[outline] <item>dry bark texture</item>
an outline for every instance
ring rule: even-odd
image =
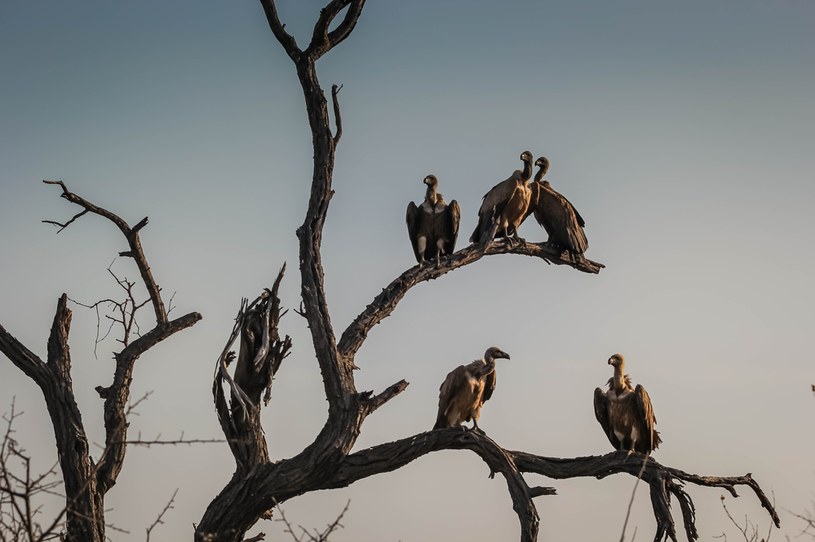
[[[235,358],[229,349],[252,310],[262,312],[257,303],[271,303],[271,314],[280,314],[277,290],[283,271],[268,296],[243,306],[231,338],[220,358],[213,389],[217,412],[237,463],[236,473],[210,504],[196,528],[195,539],[200,542],[242,542],[247,530],[261,518],[269,518],[275,505],[311,491],[348,486],[359,479],[398,469],[427,453],[445,449],[468,449],[481,456],[492,472],[504,476],[520,525],[522,542],[537,541],[539,518],[532,498],[555,493],[552,488],[528,486],[522,473],[531,472],[558,479],[586,476],[601,478],[616,473],[640,474],[650,487],[657,527],[655,540],[676,539],[676,531],[670,509],[671,494],[679,501],[687,536],[696,539],[693,504],[681,482],[725,488],[735,495],[735,485],[749,485],[777,524],[779,519],[768,499],[749,475],[741,477],[703,477],[664,466],[638,454],[626,460],[625,454],[616,452],[604,456],[561,459],[505,450],[481,432],[447,429],[423,433],[351,453],[365,418],[408,386],[403,379],[378,394],[357,391],[353,376],[354,358],[372,328],[391,313],[411,287],[482,259],[485,255],[522,254],[589,273],[598,273],[603,265],[542,244],[522,243],[512,246],[500,241],[466,248],[443,260],[439,266],[413,267],[392,281],[336,340],[325,295],[321,254],[321,238],[331,197],[335,150],[342,134],[337,85],[331,87],[336,130],[332,135],[327,101],[314,69],[317,60],[349,36],[361,15],[365,0],[331,0],[321,11],[308,46],[302,50],[279,19],[274,0],[260,0],[270,28],[294,64],[303,91],[314,151],[311,193],[304,222],[298,229],[302,308],[301,314],[307,319],[329,406],[326,423],[313,442],[295,457],[271,462],[259,420],[259,394],[251,392],[267,385],[291,345],[287,338],[281,342],[277,330],[279,319],[275,316],[261,326],[270,340],[243,339],[234,379],[227,371],[228,360]],[[275,344],[271,373],[244,364],[266,354],[244,349],[245,344]],[[345,10],[338,25],[329,32],[330,25]],[[223,389],[229,383],[229,406]]]
[[[53,426],[66,497],[66,527],[65,540],[72,542],[105,542],[104,495],[115,484],[124,462],[128,428],[127,409],[134,366],[141,355],[157,344],[200,320],[200,314],[193,312],[171,320],[143,250],[138,232],[147,224],[147,217],[132,227],[117,215],[86,200],[70,191],[62,181],[43,181],[62,187],[62,198],[84,209],[67,222],[43,221],[59,226],[61,231],[82,216],[89,213],[101,216],[117,226],[127,241],[130,250],[121,252],[120,256],[133,258],[148,294],[155,316],[155,327],[131,341],[125,338],[122,350],[114,354],[115,366],[112,384],[95,388],[104,402],[105,447],[97,459],[91,457],[88,440],[72,387],[71,370],[72,362],[68,342],[72,313],[67,306],[68,298],[65,293],[59,298],[47,346],[47,357],[45,362],[11,335],[4,327],[0,324],[0,351],[39,386],[42,391]]]

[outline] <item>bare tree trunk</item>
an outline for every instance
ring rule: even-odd
[[[124,235],[130,248],[119,256],[133,258],[146,287],[156,318],[155,327],[131,342],[126,321],[121,322],[125,328],[122,350],[114,355],[116,363],[112,385],[96,387],[97,391],[104,400],[105,448],[96,462],[92,459],[81,415],[72,388],[70,348],[68,342],[72,313],[67,307],[68,297],[64,293],[59,299],[47,346],[47,363],[43,361],[0,326],[0,351],[37,384],[42,391],[53,427],[66,496],[66,540],[73,542],[105,542],[104,498],[106,493],[115,483],[124,463],[128,427],[127,409],[134,366],[140,356],[155,345],[174,334],[196,323],[202,317],[196,312],[170,320],[142,248],[139,232],[147,223],[146,217],[132,228],[118,216],[70,192],[63,182],[43,181],[61,186],[62,197],[84,209],[65,224],[47,220],[63,229],[87,213],[99,215],[114,223]],[[132,318],[140,305],[133,304],[127,316]]]

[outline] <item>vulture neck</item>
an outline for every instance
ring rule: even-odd
[[[483,374],[486,375],[491,373],[495,370],[496,364],[495,360],[492,356],[487,356],[484,361],[485,365],[483,370]]]
[[[427,201],[431,206],[435,206],[438,198],[437,191],[436,187],[432,185],[428,185],[426,192],[425,201]]]
[[[525,159],[524,163],[524,167],[522,172],[521,181],[525,183],[532,177],[532,173],[533,165],[531,161]]]
[[[627,389],[624,372],[624,363],[620,363],[620,365],[614,367],[614,374],[611,380],[611,388],[617,391],[622,391]]]
[[[542,167],[541,167],[536,174],[534,179],[536,182],[540,182],[545,174],[547,170]]]

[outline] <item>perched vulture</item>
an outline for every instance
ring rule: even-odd
[[[510,240],[519,240],[517,229],[526,217],[532,194],[528,182],[532,175],[532,155],[528,150],[519,155],[524,164],[523,170],[517,170],[507,179],[499,183],[489,190],[484,197],[478,213],[479,217],[478,223],[470,238],[470,242],[485,244],[492,240],[489,232],[494,231],[493,235],[504,235]]]
[[[438,263],[442,254],[448,256],[453,253],[458,233],[460,217],[460,209],[456,200],[452,200],[449,205],[445,203],[443,195],[437,192],[438,180],[434,175],[427,175],[423,181],[427,186],[425,200],[420,206],[416,206],[414,202],[409,202],[406,213],[406,219],[409,235],[415,256],[421,266],[424,261],[434,259]]]
[[[472,420],[474,429],[478,429],[477,421],[480,415],[480,410],[484,403],[492,396],[496,383],[495,360],[499,358],[510,359],[510,356],[497,347],[491,347],[484,353],[484,359],[478,359],[467,365],[461,365],[449,373],[440,387],[438,412],[436,421],[433,429],[457,427],[463,423]]]
[[[588,249],[588,243],[584,232],[585,222],[573,205],[563,196],[552,188],[549,182],[541,180],[549,168],[549,160],[541,156],[534,164],[540,168],[530,186],[532,193],[531,202],[526,214],[534,213],[535,219],[546,231],[549,236],[548,243],[553,244],[577,254],[582,254]]]
[[[594,394],[594,407],[596,417],[614,448],[630,453],[634,451],[644,454],[650,453],[660,445],[661,439],[658,432],[655,428],[656,420],[649,395],[641,384],[632,388],[630,377],[624,373],[624,357],[620,354],[613,354],[607,362],[614,367],[614,374],[608,383],[609,389],[607,393],[596,387]]]

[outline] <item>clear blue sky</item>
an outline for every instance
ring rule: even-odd
[[[403,219],[407,201],[422,199],[424,175],[436,173],[443,193],[463,206],[461,247],[473,226],[481,195],[519,165],[518,154],[526,148],[551,160],[550,181],[576,205],[588,223],[589,257],[608,266],[598,277],[516,256],[490,258],[412,290],[394,314],[372,332],[358,359],[357,387],[379,390],[404,377],[412,386],[366,422],[359,447],[427,430],[434,422],[438,385],[449,370],[497,344],[513,356],[499,367],[499,387],[482,414],[481,426],[502,445],[545,455],[603,454],[610,448],[593,416],[591,393],[610,376],[606,360],[613,352],[625,353],[632,378],[649,389],[665,443],[654,456],[665,464],[701,474],[738,475],[751,471],[784,509],[807,508],[815,482],[813,317],[815,101],[815,5],[809,0],[648,2],[426,1],[370,2],[351,37],[317,64],[323,86],[340,83],[345,134],[338,150],[334,197],[324,240],[328,296],[335,327],[341,330],[386,284],[413,263]],[[3,2],[0,13],[0,323],[42,355],[57,297],[63,292],[83,302],[116,294],[105,269],[124,243],[109,223],[87,216],[58,236],[41,219],[65,219],[77,212],[40,179],[64,179],[71,189],[134,222],[151,217],[142,237],[160,286],[176,295],[177,313],[198,309],[205,320],[147,354],[137,365],[133,394],[155,391],[131,425],[134,435],[220,437],[210,397],[211,373],[242,296],[254,297],[288,260],[283,304],[298,307],[297,245],[294,231],[306,208],[312,153],[304,108],[293,66],[270,32],[255,2]],[[286,505],[291,520],[321,526],[352,499],[351,508],[336,541],[513,540],[519,528],[504,486],[473,453],[443,452],[344,490],[305,496]],[[180,495],[158,539],[183,540],[234,468],[226,445],[202,447],[130,450],[121,479],[109,495],[110,521],[132,532],[115,540],[137,540],[177,486]],[[287,457],[310,442],[325,420],[325,400],[304,321],[292,312],[283,321],[296,346],[279,374],[265,424],[273,457]],[[561,495],[538,499],[543,540],[608,540],[618,536],[633,478],[552,482]],[[102,441],[101,402],[92,388],[111,381],[110,340],[92,357],[95,315],[76,306],[72,334],[76,388],[89,435]],[[17,436],[44,467],[54,461],[51,430],[38,389],[5,360],[0,360],[0,411],[15,397],[26,414]],[[717,491],[692,487],[703,541],[728,530]],[[280,1],[281,18],[304,46],[322,1]],[[640,539],[652,536],[653,522],[646,490],[639,493],[632,518]],[[727,506],[766,527],[768,519],[748,491]],[[544,232],[531,222],[520,231],[528,240],[543,240]],[[272,522],[254,528],[282,540],[280,525]],[[797,534],[795,520],[782,513],[785,533]],[[135,278],[128,261],[116,261],[114,269]]]

